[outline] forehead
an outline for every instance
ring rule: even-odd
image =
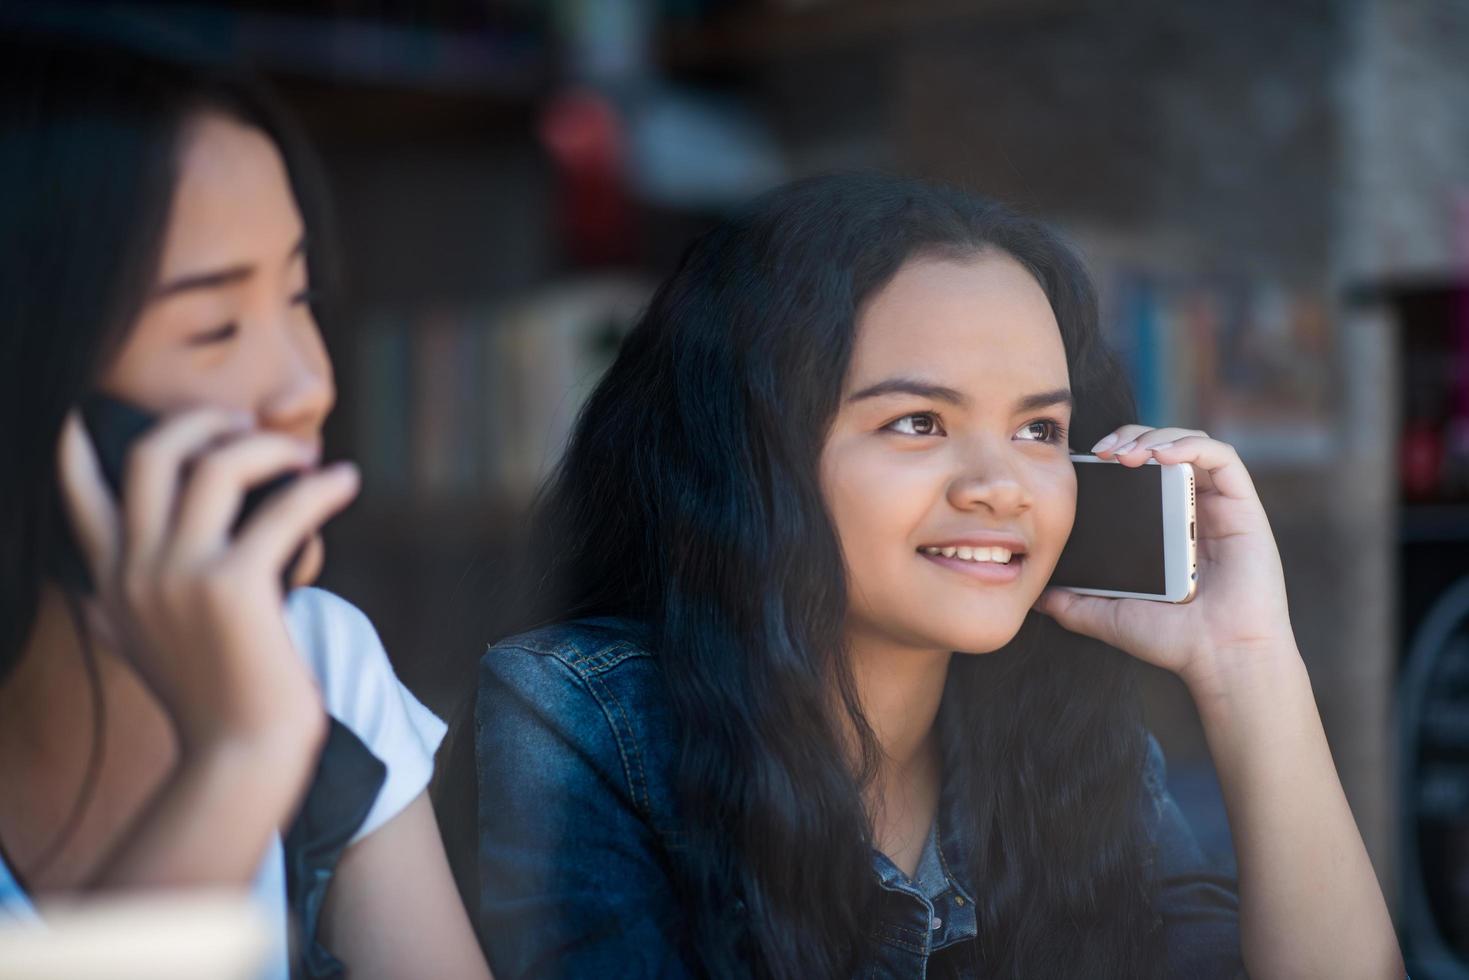
[[[179,156],[179,171],[162,258],[160,279],[205,268],[268,260],[277,262],[291,250],[302,231],[302,221],[280,153],[266,133],[215,112],[202,114],[186,128]]]
[[[987,392],[1022,393],[1066,387],[1068,380],[1065,352],[1057,322],[1046,295],[1031,274],[1013,258],[997,251],[964,258],[920,258],[907,262],[884,288],[868,299],[858,314],[856,343],[847,386],[854,389],[895,376],[920,378],[953,387],[979,399]]]

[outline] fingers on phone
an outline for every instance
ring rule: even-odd
[[[1114,454],[1121,448],[1129,445],[1140,436],[1148,431],[1148,427],[1138,424],[1129,424],[1120,427],[1098,442],[1092,449],[1092,453],[1102,458],[1106,458]]]
[[[163,546],[175,506],[182,471],[187,463],[217,441],[250,425],[248,416],[213,408],[184,412],[166,419],[140,438],[128,453],[125,468],[122,510],[126,539],[135,552],[132,558],[146,562]]]
[[[171,548],[182,555],[197,555],[220,548],[227,542],[245,496],[250,489],[287,473],[302,469],[315,461],[316,449],[309,444],[279,433],[257,432],[241,436],[199,455],[192,467],[179,497],[177,522],[172,535]]]
[[[1156,453],[1161,463],[1191,463],[1199,475],[1199,490],[1215,490],[1227,497],[1247,500],[1256,496],[1253,482],[1234,447],[1200,434],[1180,439]]]
[[[238,536],[236,545],[244,562],[269,568],[276,575],[286,565],[297,549],[331,517],[350,503],[359,489],[360,481],[356,467],[349,463],[339,462],[323,469],[306,474],[287,487],[272,495],[247,519]]]
[[[65,505],[78,543],[94,581],[99,581],[117,562],[120,543],[117,507],[107,487],[96,452],[77,412],[73,409],[66,416],[58,446],[58,476]]]
[[[1151,458],[1155,448],[1169,445],[1183,438],[1206,435],[1200,431],[1175,427],[1155,428],[1134,425],[1123,427],[1116,432],[1116,442],[1096,450],[1096,455],[1102,458],[1112,458],[1128,466],[1141,466]]]

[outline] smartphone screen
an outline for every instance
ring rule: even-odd
[[[1162,595],[1167,591],[1166,564],[1164,545],[1163,468],[1152,464],[1131,468],[1113,463],[1074,463],[1077,477],[1077,507],[1073,531],[1052,578],[1053,585]]]

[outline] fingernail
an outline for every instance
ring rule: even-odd
[[[1098,442],[1091,450],[1092,454],[1096,454],[1105,451],[1117,441],[1118,437],[1115,433],[1108,435]]]
[[[1128,453],[1136,447],[1136,440],[1127,443],[1119,447],[1114,451],[1113,455],[1123,455]]]
[[[359,476],[358,469],[354,463],[348,460],[343,460],[332,463],[328,469],[333,476],[348,477],[355,479]]]
[[[1161,444],[1151,447],[1153,452],[1157,452],[1171,448],[1175,444],[1171,442],[1166,442],[1168,443]]]

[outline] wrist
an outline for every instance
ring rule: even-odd
[[[1309,678],[1293,636],[1287,634],[1210,648],[1197,658],[1180,674],[1202,717],[1219,712],[1230,712],[1250,706],[1268,704],[1280,696],[1287,696],[1294,684],[1303,683],[1309,688]]]
[[[283,676],[253,675],[229,697],[202,700],[183,696],[175,697],[170,712],[182,751],[187,754],[207,756],[218,746],[238,756],[241,752],[253,753],[290,752],[301,745],[312,747],[325,737],[327,721],[319,687],[306,671]]]
[[[179,732],[180,769],[201,772],[219,772],[239,780],[254,783],[261,777],[283,783],[306,780],[314,769],[328,730],[328,719],[317,699],[291,711],[285,711],[246,724],[193,726],[187,732],[181,727]]]

